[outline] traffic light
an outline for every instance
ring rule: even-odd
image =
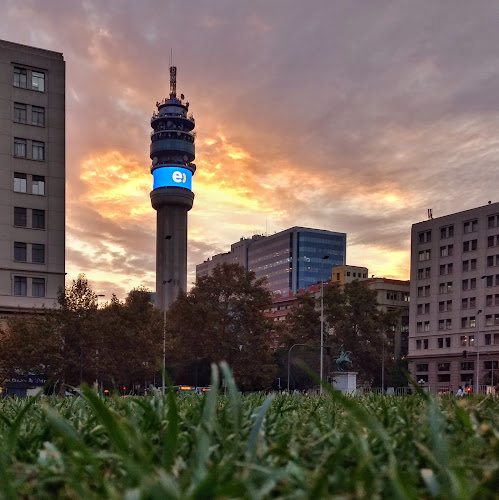
[[[463,358],[467,358],[467,351],[465,350],[463,350],[462,355]]]

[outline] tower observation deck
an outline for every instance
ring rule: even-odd
[[[151,134],[150,157],[152,161],[151,170],[153,177],[153,189],[150,194],[152,206],[157,212],[156,275],[156,305],[163,310],[167,309],[175,300],[180,290],[186,290],[187,282],[187,213],[193,206],[194,194],[192,190],[192,177],[197,167],[193,162],[195,158],[195,135],[193,131],[195,124],[192,114],[188,114],[189,102],[185,102],[183,93],[177,98],[176,89],[176,67],[172,66],[170,70],[170,93],[168,98],[156,103],[157,109],[151,119]]]

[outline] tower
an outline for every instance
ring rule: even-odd
[[[187,212],[192,208],[194,197],[192,190],[192,176],[197,168],[192,162],[195,158],[195,135],[193,131],[195,124],[193,116],[188,114],[189,103],[184,101],[183,93],[178,99],[176,92],[176,67],[170,66],[170,93],[168,98],[156,103],[157,109],[151,119],[152,132],[151,136],[150,157],[152,161],[151,172],[153,176],[153,189],[150,194],[152,206],[157,212],[156,275],[156,305],[165,311],[175,300],[180,290],[185,290],[187,285]]]

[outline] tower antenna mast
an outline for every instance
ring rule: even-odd
[[[169,67],[170,75],[170,98],[175,98],[176,96],[176,76],[177,70],[176,66],[173,66],[173,57],[172,50],[171,48],[170,57],[170,63]]]

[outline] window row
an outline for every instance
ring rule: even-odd
[[[453,282],[446,282],[444,283],[440,283],[439,286],[439,293],[441,294],[448,293],[452,293],[453,289]]]
[[[419,286],[417,290],[417,296],[420,297],[430,296],[430,285],[425,285],[427,286]]]
[[[418,255],[418,259],[419,261],[423,261],[430,260],[431,258],[431,250],[427,249],[428,250],[419,251]]]
[[[476,278],[472,278],[470,279],[466,279],[462,280],[462,290],[464,291],[468,290],[472,290],[476,289],[477,284],[477,280]]]
[[[386,294],[387,301],[388,300],[392,300],[408,302],[410,301],[410,293],[408,292],[403,292],[388,290]]]
[[[418,279],[423,279],[432,277],[431,276],[431,267],[425,267],[427,268],[422,268],[418,269]]]
[[[14,276],[14,295],[19,296],[28,296],[28,282],[30,282],[31,288],[31,297],[46,297],[46,285],[45,278],[30,278],[23,276]]]
[[[469,317],[462,317],[461,320],[461,328],[475,328],[477,327],[476,316],[471,316]]]
[[[28,227],[28,209],[23,207],[14,207],[14,226],[19,227]],[[45,229],[45,211],[37,209],[30,209],[31,213],[31,228],[36,229]]]
[[[438,330],[451,330],[452,328],[452,320],[450,319],[440,319],[438,323]]]
[[[445,312],[452,311],[452,300],[448,300],[446,301],[440,301],[439,304],[439,312]]]
[[[474,259],[464,260],[462,263],[462,271],[472,271],[477,269],[477,260],[476,258]]]
[[[31,247],[31,259],[29,262],[34,263],[45,264],[45,245],[33,243],[29,244],[24,242],[14,242],[14,261],[19,262],[28,262],[28,252],[28,248]]]
[[[28,176],[29,175],[23,173],[15,172],[14,175],[14,192],[27,193],[28,191],[28,180],[30,180],[30,194],[43,196],[45,193],[45,176],[32,175]]]
[[[13,86],[15,87],[29,89],[36,91],[43,92],[45,91],[45,73],[40,71],[30,70],[20,67],[13,67]],[[30,77],[28,80],[28,76]]]
[[[459,366],[461,371],[475,371],[475,362],[471,361],[465,362],[459,362]],[[499,367],[499,361],[483,361],[483,368],[486,370],[490,370],[492,369],[497,370]],[[442,363],[437,363],[437,371],[450,371],[451,366],[451,362],[446,362]],[[420,363],[416,365],[416,372],[429,372],[429,363]]]
[[[17,123],[26,124],[43,127],[45,126],[45,107],[33,106],[29,106],[23,103],[14,102],[13,121]],[[28,107],[31,112],[31,118],[28,122]]]
[[[40,161],[45,161],[45,143],[40,141],[36,141],[32,140],[28,141],[22,138],[14,138],[14,156],[18,158],[28,158],[27,152],[28,150],[28,142],[31,143],[31,154],[30,159]]]
[[[499,345],[499,334],[497,333],[493,334],[485,334],[484,338],[485,340],[485,345]]]
[[[453,263],[448,263],[450,264],[444,264],[440,265],[439,270],[439,275],[443,275],[452,274],[453,272]]]
[[[431,230],[426,230],[428,231],[423,231],[418,234],[419,238],[419,243],[431,242]]]
[[[467,298],[463,298],[462,300],[461,307],[463,309],[471,309],[476,308],[476,297],[471,297]]]

